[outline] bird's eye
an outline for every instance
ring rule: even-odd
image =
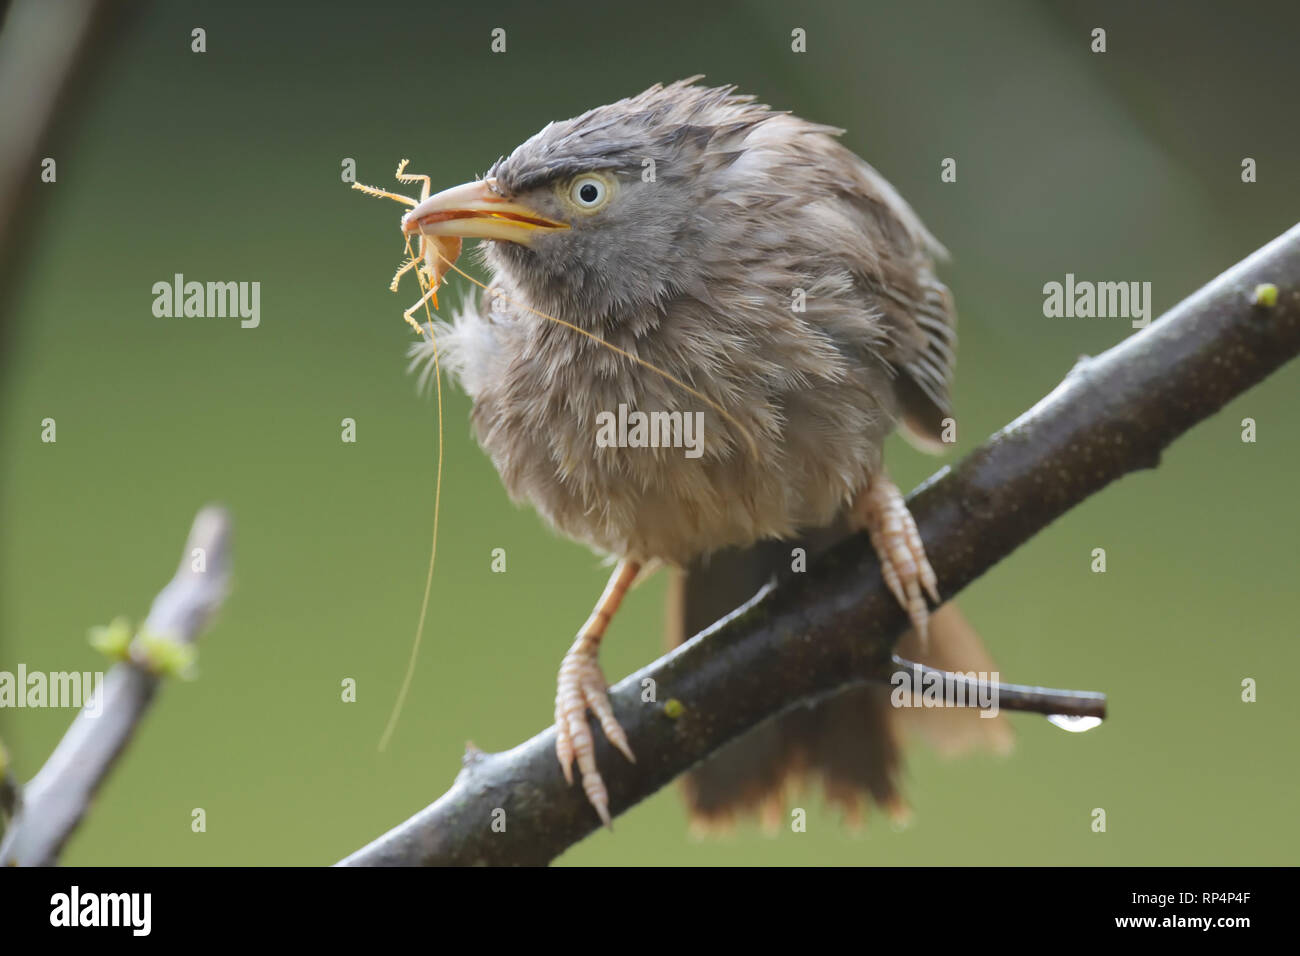
[[[593,176],[581,176],[574,180],[570,188],[570,194],[573,202],[580,207],[587,210],[593,210],[600,207],[606,202],[608,191],[606,184],[603,180]]]

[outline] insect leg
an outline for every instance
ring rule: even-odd
[[[408,174],[404,172],[409,160],[404,158],[399,164],[395,176],[398,181],[404,183],[421,182],[422,186],[420,200],[427,199],[431,188],[431,178],[427,175]]]
[[[424,331],[419,322],[413,318],[413,313],[423,306],[427,300],[432,299],[436,309],[437,305],[436,293],[437,289],[437,285],[431,285],[420,299],[411,307],[404,312],[403,316],[406,322],[412,326],[419,334],[423,335]]]
[[[421,260],[417,257],[407,261],[397,270],[392,279],[390,286],[390,291],[397,291],[399,283],[401,277],[413,267],[419,264]]]
[[[378,198],[387,198],[412,207],[418,204],[419,200],[374,187],[354,182],[351,187],[368,195]]]

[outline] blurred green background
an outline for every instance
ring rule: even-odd
[[[452,4],[156,4],[141,14],[78,103],[78,117],[55,147],[59,181],[43,190],[4,337],[0,477],[0,670],[100,668],[84,632],[124,612],[137,621],[173,570],[191,517],[205,501],[225,502],[237,520],[236,589],[201,648],[199,681],[168,686],[63,858],[73,864],[331,863],[421,807],[450,784],[465,743],[506,750],[547,724],[557,663],[605,580],[599,560],[512,505],[468,432],[465,396],[448,389],[442,528],[428,633],[406,713],[387,753],[375,748],[406,663],[428,558],[436,440],[434,408],[405,373],[413,285],[386,291],[401,252],[397,205],[361,197],[340,181],[340,161],[355,158],[360,180],[388,187],[401,157],[441,187],[469,180],[545,123],[691,73],[738,85],[777,107],[847,128],[846,142],[896,184],[954,256],[945,272],[962,316],[957,401],[963,452],[1050,391],[1080,354],[1099,352],[1132,332],[1124,319],[1044,319],[1042,284],[1065,278],[1151,281],[1157,314],[1297,221],[1300,144],[1293,49],[1300,12],[1291,4],[856,3]],[[1300,704],[1285,680],[1300,669],[1295,612],[1300,370],[1290,365],[1178,442],[1158,470],[1132,476],[1079,507],[971,587],[960,599],[1009,680],[1108,691],[1112,718],[1090,735],[1065,735],[1037,717],[1012,717],[1020,742],[1012,757],[941,760],[918,745],[906,775],[914,823],[850,834],[810,795],[808,833],[765,836],[752,824],[723,839],[692,840],[677,792],[665,790],[563,856],[568,864],[1248,864],[1296,862]],[[194,280],[261,281],[261,327],[241,330],[237,319],[155,319],[151,286],[179,272]],[[601,656],[612,681],[661,653],[663,576],[633,594]],[[0,711],[20,779],[35,773],[66,727],[70,711]],[[939,467],[895,440],[886,455],[905,488]],[[1091,28],[1107,29],[1108,53],[1089,53]],[[1091,808],[1107,809],[1109,833],[1090,832]],[[1089,572],[1092,548],[1107,548],[1108,573]],[[1240,702],[1242,678],[1259,680],[1259,702]],[[207,53],[190,53],[191,28],[207,29]],[[940,183],[942,158],[957,158],[958,182]],[[507,53],[488,51],[492,28],[507,29]],[[508,573],[490,573],[491,549],[507,550]],[[1241,183],[1242,157],[1258,161],[1258,183]],[[790,52],[792,28],[807,29],[808,53]],[[1244,416],[1258,420],[1258,443],[1239,440]],[[44,417],[57,419],[57,445],[39,441]],[[340,681],[357,679],[359,701],[341,703]],[[340,442],[342,418],[357,420],[358,442]],[[190,832],[193,807],[207,810],[207,833]],[[443,312],[468,284],[453,276]]]

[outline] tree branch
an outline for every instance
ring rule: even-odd
[[[57,144],[70,127],[70,118],[81,111],[96,92],[93,85],[108,51],[113,50],[137,16],[131,6],[116,0],[66,0],[58,3],[18,0],[7,5],[0,4],[0,93],[0,321],[11,306],[18,289],[29,250],[36,209],[55,185],[42,181],[42,157],[58,158]],[[0,337],[8,330],[0,325]]]
[[[12,770],[8,753],[2,742],[0,742],[0,820],[7,828],[16,813],[22,799],[21,788]]]
[[[18,810],[0,848],[0,865],[52,865],[66,841],[86,813],[95,793],[129,742],[153,700],[161,680],[157,651],[160,639],[184,646],[195,644],[226,595],[230,574],[230,516],[222,509],[209,506],[196,515],[177,573],[154,600],[149,615],[127,650],[127,660],[113,667],[92,699],[87,701],[45,765],[22,791]]]
[[[1068,509],[1130,471],[1154,467],[1169,443],[1300,352],[1300,225],[1218,277],[1144,330],[1097,357],[1081,359],[1054,391],[951,469],[945,467],[908,498],[945,597],[951,597]],[[719,623],[611,688],[611,701],[638,758],[631,765],[597,733],[597,757],[617,815],[649,795],[733,738],[800,701],[823,697],[853,682],[879,678],[891,668],[892,645],[905,626],[904,615],[881,581],[877,560],[864,536],[854,536],[813,563],[806,573],[785,576]],[[553,729],[548,729],[506,753],[471,752],[451,789],[430,806],[342,861],[341,865],[544,864],[597,828],[599,821],[578,787],[565,786],[555,755]],[[654,680],[657,703],[641,703],[642,681]]]

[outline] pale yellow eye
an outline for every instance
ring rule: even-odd
[[[571,184],[569,193],[571,201],[579,208],[590,211],[600,208],[608,201],[609,191],[607,184],[603,179],[589,175],[583,175],[576,178]]]

